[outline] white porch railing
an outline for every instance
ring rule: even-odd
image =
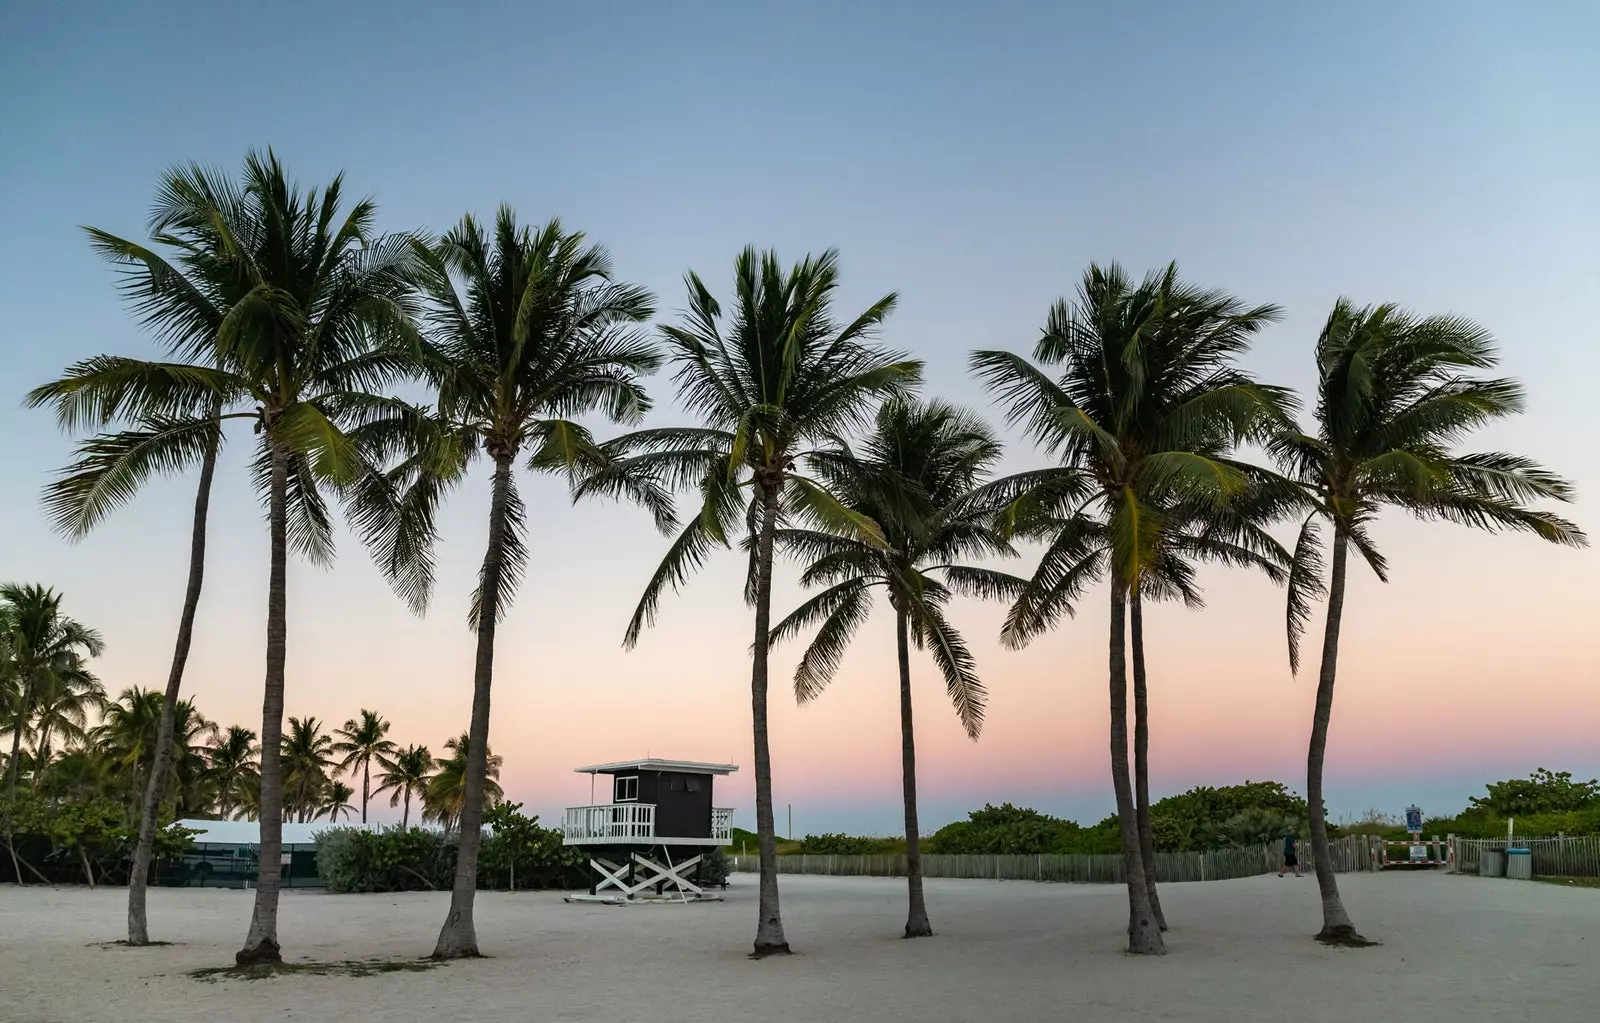
[[[564,839],[569,845],[589,841],[614,841],[634,839],[649,839],[654,837],[656,804],[636,803],[610,804],[567,808],[563,827]]]
[[[712,810],[712,837],[721,844],[725,845],[731,842],[732,834],[732,821],[735,812],[733,808],[714,808]]]

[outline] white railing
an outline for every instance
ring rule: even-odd
[[[656,805],[641,803],[617,803],[567,808],[563,827],[564,839],[570,843],[600,840],[649,839],[654,837]]]
[[[731,808],[712,808],[712,838],[722,844],[728,844],[732,837],[732,823],[735,810]]]

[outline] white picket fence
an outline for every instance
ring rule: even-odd
[[[1509,847],[1530,849],[1533,860],[1532,871],[1535,875],[1573,877],[1600,877],[1600,836],[1572,837],[1559,835],[1552,837],[1513,836]],[[1504,838],[1483,840],[1455,838],[1453,842],[1456,859],[1455,870],[1460,873],[1477,874],[1483,850],[1504,851],[1509,843]]]

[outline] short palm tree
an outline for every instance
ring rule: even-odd
[[[420,799],[425,795],[428,780],[434,769],[434,759],[426,746],[413,744],[381,758],[380,763],[384,773],[380,775],[380,784],[375,794],[391,791],[390,807],[404,803],[402,827],[409,827],[409,814],[413,797]]]
[[[55,742],[67,744],[83,740],[86,736],[89,717],[104,704],[106,697],[103,686],[96,677],[84,672],[52,674],[35,700],[33,726],[34,759],[36,766],[34,784],[38,788],[51,763]]]
[[[322,729],[321,723],[314,717],[303,718],[290,716],[288,720],[289,728],[282,740],[281,760],[283,768],[284,806],[301,824],[309,821],[321,804],[336,767],[334,741]]]
[[[258,757],[259,752],[254,731],[234,724],[214,740],[205,752],[206,772],[211,784],[216,811],[224,819],[232,817],[239,807],[252,779],[259,780]]]
[[[324,791],[312,819],[321,819],[325,817],[331,824],[337,824],[340,816],[350,817],[354,815],[354,808],[350,802],[356,793],[352,787],[339,780],[332,780]]]
[[[226,310],[213,335],[184,335],[179,351],[194,358],[183,364],[100,357],[79,364],[35,400],[54,403],[62,420],[107,423],[124,416],[157,422],[142,440],[135,432],[110,436],[100,476],[90,475],[82,500],[115,503],[133,493],[134,481],[193,462],[216,438],[220,423],[250,420],[257,443],[251,478],[267,505],[270,546],[263,721],[261,732],[259,881],[249,931],[236,960],[241,964],[282,961],[276,932],[283,780],[280,759],[287,646],[287,557],[291,548],[321,565],[333,558],[332,519],[325,492],[328,485],[357,506],[376,497],[375,463],[417,432],[420,415],[386,393],[391,383],[411,372],[415,357],[412,299],[415,269],[410,237],[377,235],[375,203],[364,199],[342,212],[342,176],[323,189],[300,189],[272,153],[247,155],[241,185],[213,172],[197,170],[162,196],[163,211],[154,226],[162,240],[182,249],[178,261],[189,281],[218,282],[214,308]],[[405,551],[383,550],[382,565],[391,575],[404,571]]]
[[[6,822],[9,828],[10,807],[14,805],[22,760],[21,749],[25,737],[37,736],[36,721],[41,702],[54,692],[97,690],[100,684],[88,667],[89,660],[102,654],[105,645],[99,633],[62,613],[62,594],[38,585],[8,583],[0,586],[0,628],[4,628],[5,675],[9,677],[12,694],[8,727],[11,734],[11,751],[6,764],[7,808]]]
[[[171,474],[197,463],[199,471],[191,531],[187,581],[165,693],[154,767],[146,783],[129,889],[129,944],[147,944],[146,882],[153,850],[159,799],[169,770],[167,753],[203,582],[210,495],[222,437],[220,416],[227,396],[182,385],[183,364],[162,365],[102,356],[70,368],[66,377],[29,394],[30,405],[56,404],[60,425],[69,430],[85,424],[100,429],[120,420],[123,431],[97,434],[79,444],[76,459],[46,491],[45,502],[56,528],[74,540],[84,536],[155,474]],[[161,340],[172,355],[212,367],[219,365],[218,338],[232,303],[243,292],[229,271],[221,236],[210,230],[168,232],[180,226],[172,217],[202,191],[233,197],[229,186],[202,168],[191,166],[167,171],[150,216],[154,248],[93,228],[86,228],[92,248],[118,270],[119,287],[138,320]]]
[[[414,244],[429,304],[421,365],[437,393],[440,435],[389,477],[400,499],[388,521],[389,572],[413,603],[424,600],[432,580],[425,554],[432,538],[434,509],[444,493],[481,454],[492,463],[486,549],[469,622],[477,636],[470,735],[476,755],[466,772],[459,813],[461,830],[451,904],[433,953],[437,959],[478,955],[473,913],[486,782],[483,752],[488,749],[495,634],[526,565],[526,514],[513,475],[521,457],[532,472],[571,472],[601,457],[587,431],[569,418],[596,410],[612,421],[635,423],[650,406],[639,378],[659,366],[658,350],[639,330],[654,312],[648,291],[616,280],[607,251],[552,220],[535,230],[519,226],[510,207],[500,207],[491,234],[469,215],[435,245]]]
[[[438,760],[423,792],[423,820],[438,822],[448,832],[462,828],[468,781],[471,772],[470,737],[467,732],[444,743],[449,756]],[[498,781],[503,758],[487,750],[485,757],[484,800],[489,806],[498,803],[504,795]]]
[[[972,366],[1017,424],[1061,464],[1017,479],[1022,507],[1066,499],[1080,512],[1060,517],[1066,525],[1052,540],[1028,590],[1019,597],[1008,622],[1007,640],[1017,645],[1060,620],[1094,572],[1103,571],[1110,584],[1110,647],[1111,763],[1129,881],[1129,950],[1140,955],[1165,952],[1151,894],[1153,873],[1147,872],[1128,757],[1126,609],[1171,547],[1165,540],[1183,521],[1178,509],[1197,505],[1221,508],[1248,489],[1249,473],[1226,457],[1232,445],[1282,418],[1287,392],[1259,385],[1234,365],[1253,335],[1277,317],[1274,306],[1247,307],[1231,296],[1182,283],[1174,265],[1134,283],[1120,267],[1091,265],[1083,277],[1076,303],[1057,301],[1034,353],[1044,369],[1011,352],[974,352]],[[1105,537],[1099,559],[1087,556],[1085,529]]]
[[[1291,667],[1299,669],[1299,640],[1316,596],[1327,594],[1326,621],[1308,759],[1307,791],[1312,851],[1324,914],[1319,940],[1341,944],[1364,944],[1341,900],[1329,853],[1323,795],[1323,767],[1334,691],[1349,549],[1353,547],[1381,580],[1388,568],[1369,531],[1382,507],[1394,507],[1429,520],[1443,520],[1494,531],[1525,531],[1553,543],[1583,547],[1587,538],[1573,523],[1528,505],[1537,500],[1572,501],[1571,485],[1526,457],[1505,453],[1460,454],[1453,447],[1471,430],[1522,411],[1524,394],[1515,380],[1475,376],[1498,362],[1491,335],[1477,324],[1454,316],[1418,317],[1393,305],[1358,307],[1341,298],[1329,316],[1316,343],[1317,382],[1315,434],[1284,431],[1270,449],[1314,504],[1300,528],[1289,581],[1288,626]],[[1325,561],[1318,521],[1332,524],[1331,556]]]
[[[336,730],[337,739],[332,749],[342,757],[337,768],[342,772],[360,771],[362,780],[361,795],[361,819],[363,824],[367,823],[367,809],[371,793],[370,782],[370,769],[372,762],[395,751],[397,747],[393,741],[386,738],[391,724],[377,712],[362,709],[359,718],[347,720],[342,728]]]
[[[815,625],[819,628],[796,669],[794,688],[801,703],[816,698],[831,680],[851,639],[870,615],[873,589],[882,587],[895,613],[909,910],[904,937],[931,935],[923,890],[917,805],[910,644],[929,651],[965,730],[974,741],[981,731],[986,694],[969,647],[945,615],[945,607],[955,594],[1010,599],[1020,593],[1028,581],[994,570],[962,563],[964,559],[1016,554],[992,526],[995,509],[973,493],[1001,453],[988,427],[967,412],[939,402],[896,400],[885,403],[859,454],[845,443],[811,458],[811,472],[850,510],[877,523],[885,543],[869,543],[852,533],[792,528],[777,530],[776,545],[807,560],[801,583],[827,586],[772,628],[773,643]]]
[[[655,617],[663,591],[680,586],[714,549],[742,530],[750,542],[746,596],[755,609],[751,694],[760,878],[755,956],[788,953],[779,905],[767,707],[774,537],[784,518],[803,509],[844,534],[883,544],[875,524],[841,505],[822,485],[796,470],[808,452],[831,443],[837,435],[867,422],[880,400],[909,392],[920,380],[921,363],[880,347],[871,337],[895,305],[896,295],[885,295],[848,323],[836,322],[832,305],[838,285],[838,256],[832,250],[784,270],[776,254],[747,248],[734,261],[736,299],[725,324],[722,308],[696,273],[686,275],[689,307],[681,325],[661,328],[673,360],[680,401],[704,426],[642,430],[607,444],[608,464],[579,485],[577,493],[619,496],[646,504],[663,530],[674,529],[671,492],[684,487],[698,488],[701,506],[678,534],[647,586],[624,635],[629,648]]]

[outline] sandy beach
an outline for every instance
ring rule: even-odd
[[[151,891],[151,934],[178,944],[138,949],[98,944],[119,937],[125,906],[124,890],[0,889],[0,1017],[32,1023],[255,1020],[357,1021],[543,1020],[711,1023],[739,1020],[1007,1021],[1073,1018],[1296,1023],[1412,1016],[1468,1021],[1503,1018],[1507,1011],[1553,1023],[1593,1019],[1594,966],[1600,950],[1600,892],[1434,874],[1349,876],[1342,883],[1361,929],[1385,944],[1357,951],[1324,949],[1309,939],[1319,920],[1313,880],[1268,878],[1166,886],[1171,954],[1160,960],[1131,959],[1118,950],[1126,899],[1119,888],[987,881],[929,881],[935,938],[899,940],[905,890],[895,879],[784,877],[783,909],[795,957],[755,962],[743,956],[754,924],[754,877],[738,874],[724,904],[626,907],[563,904],[558,894],[479,894],[479,942],[493,957],[416,973],[198,981],[186,971],[229,963],[248,919],[250,892],[163,888]],[[448,897],[439,893],[345,896],[295,890],[284,894],[280,929],[288,959],[322,961],[416,956],[429,952]]]

